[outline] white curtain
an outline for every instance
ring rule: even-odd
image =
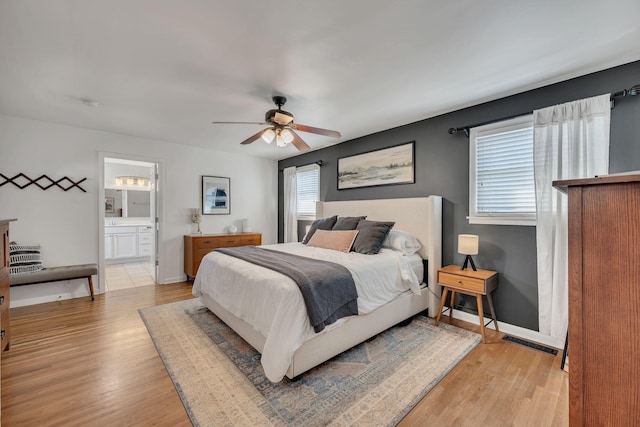
[[[284,176],[284,241],[285,243],[298,241],[297,223],[297,189],[296,166],[284,168],[283,174]]]
[[[567,196],[552,187],[553,180],[585,178],[608,173],[609,155],[610,94],[571,102],[534,111],[534,170],[536,193],[537,225],[537,257],[539,313],[539,331],[562,342],[565,338],[568,322],[568,275]]]

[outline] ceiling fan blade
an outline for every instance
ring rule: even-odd
[[[267,125],[267,123],[265,122],[240,122],[220,121],[215,121],[211,123],[214,124],[248,124],[263,125]]]
[[[251,144],[253,142],[260,138],[261,138],[262,134],[268,129],[264,129],[262,130],[243,141],[240,143],[243,145]]]
[[[289,129],[289,131],[293,137],[293,139],[291,142],[300,152],[304,152],[310,150],[310,146],[299,137],[293,130]]]
[[[341,138],[340,132],[336,131],[319,128],[298,124],[295,124],[295,129],[305,132],[317,134],[337,138]]]
[[[291,122],[293,121],[293,117],[286,114],[281,113],[277,111],[276,111],[273,118],[273,121],[281,125],[287,125]]]

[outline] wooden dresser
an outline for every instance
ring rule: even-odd
[[[9,223],[15,219],[9,220],[0,220],[0,231],[2,234],[2,244],[0,247],[0,314],[0,361],[2,352],[8,350],[10,341],[10,312],[9,308],[10,304],[9,247],[10,238],[9,235]]]
[[[261,233],[236,233],[232,234],[218,234],[184,235],[184,270],[188,278],[192,278],[196,275],[202,259],[206,254],[217,248],[245,246],[252,245],[261,245]]]
[[[571,426],[640,426],[640,174],[636,174],[554,182],[554,186],[569,194],[568,227],[569,283],[569,414]]]

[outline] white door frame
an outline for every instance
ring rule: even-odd
[[[156,283],[160,284],[164,283],[164,275],[163,264],[164,254],[162,248],[162,243],[164,239],[164,219],[165,213],[163,191],[165,187],[164,182],[164,160],[152,157],[129,154],[106,152],[99,151],[98,163],[99,167],[98,182],[99,186],[98,209],[98,242],[99,280],[97,294],[104,293],[106,289],[105,278],[105,224],[104,197],[99,195],[104,195],[105,186],[104,177],[104,170],[105,158],[111,158],[138,161],[157,164],[158,176],[156,180],[156,218],[155,243],[153,246],[152,262],[159,261],[155,268],[155,279]]]

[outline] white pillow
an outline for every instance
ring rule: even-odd
[[[385,239],[382,246],[388,248],[390,248],[402,252],[404,255],[409,256],[415,254],[421,247],[421,246],[416,237],[406,232],[392,229]]]

